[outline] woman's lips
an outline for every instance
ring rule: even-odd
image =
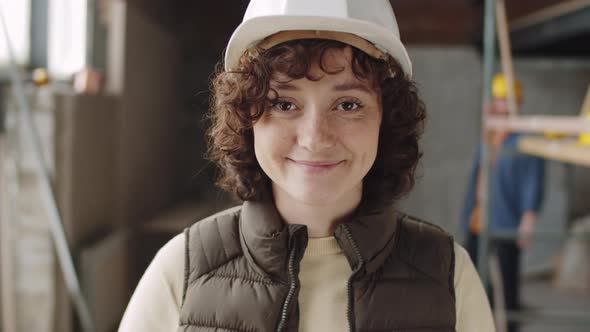
[[[335,168],[339,165],[345,161],[339,160],[335,161],[333,160],[317,161],[301,160],[297,160],[286,158],[291,162],[303,168],[304,171],[311,173],[322,173],[331,170]]]

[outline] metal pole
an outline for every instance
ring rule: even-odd
[[[487,262],[489,247],[488,224],[492,217],[492,212],[489,207],[491,200],[491,184],[489,180],[491,173],[491,164],[490,147],[487,145],[485,120],[486,122],[485,106],[491,102],[491,83],[494,70],[495,52],[495,4],[496,0],[486,0],[484,11],[484,55],[482,103],[482,130],[481,134],[482,150],[482,158],[480,162],[481,172],[481,189],[480,210],[481,230],[479,238],[478,255],[478,268],[482,282],[486,288],[489,284],[489,280]]]
[[[22,128],[33,150],[33,155],[40,181],[41,198],[44,204],[48,217],[50,231],[52,235],[56,249],[59,263],[61,268],[68,291],[73,302],[81,323],[83,331],[90,332],[94,331],[94,327],[88,306],[82,294],[79,282],[76,273],[63,228],[63,224],[57,207],[56,202],[51,186],[49,172],[46,162],[43,157],[40,137],[35,127],[29,105],[24,93],[24,85],[14,58],[14,55],[3,13],[0,7],[0,20],[2,24],[10,60],[10,74],[19,111],[19,117]]]

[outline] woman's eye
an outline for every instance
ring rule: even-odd
[[[362,105],[358,102],[348,101],[344,101],[346,102],[342,102],[337,106],[338,110],[344,111],[347,112],[354,111],[362,107]]]
[[[293,103],[284,101],[278,101],[274,103],[274,107],[278,109],[279,111],[286,112],[292,111],[295,109],[295,105]]]

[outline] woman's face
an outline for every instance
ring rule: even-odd
[[[306,78],[293,80],[282,74],[274,74],[270,85],[278,94],[270,93],[269,98],[277,97],[276,101],[266,109],[264,115],[254,124],[255,155],[262,169],[271,180],[275,194],[287,194],[289,198],[308,204],[325,204],[336,203],[342,199],[360,198],[362,191],[362,180],[373,164],[377,154],[379,131],[382,115],[379,92],[374,89],[369,81],[359,80],[353,73],[350,65],[352,56],[351,48],[341,50],[329,49],[324,56],[324,66],[329,72],[343,67],[345,69],[335,74],[329,74],[322,71],[317,62],[312,66],[308,76],[314,77],[313,81]]]

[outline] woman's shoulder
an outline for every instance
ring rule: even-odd
[[[240,206],[236,206],[222,211],[194,223],[186,230],[175,236],[159,249],[153,260],[152,264],[155,269],[159,270],[165,282],[170,285],[175,285],[183,279],[178,279],[179,271],[184,271],[185,268],[188,245],[187,241],[198,226],[197,232],[203,231],[207,233],[209,229],[214,229],[216,235],[218,235],[218,227],[217,223],[221,220],[225,220],[229,219],[234,220],[236,216],[239,216]],[[199,238],[205,237],[209,237],[208,234],[199,234]]]
[[[423,238],[428,241],[428,239],[438,238],[445,241],[452,240],[452,235],[443,228],[435,223],[429,221],[398,211],[399,218],[402,222],[403,231],[412,233]]]
[[[465,248],[463,248],[459,243],[455,242],[453,247],[455,258],[455,280],[461,279],[461,276],[466,273],[471,273],[474,271],[476,271],[470,257]]]
[[[401,214],[401,222],[398,227],[398,233],[397,238],[399,242],[396,248],[400,256],[398,257],[403,257],[406,263],[421,271],[432,278],[443,282],[448,279],[449,273],[453,272],[455,258],[454,241],[452,236],[441,227],[433,223],[412,216]]]
[[[177,282],[183,280],[178,278],[179,272],[184,271],[185,259],[184,261],[185,253],[185,244],[186,238],[183,232],[175,236],[159,249],[152,263],[160,272],[164,280],[169,284],[176,284]]]
[[[232,242],[237,236],[242,206],[239,205],[216,213],[208,217],[195,222],[184,231],[184,235],[186,244],[186,248],[189,252],[198,249],[215,249],[214,247],[220,246],[225,244],[230,245],[228,241]],[[203,241],[209,244],[209,246],[203,246]],[[216,244],[211,248],[210,244]]]
[[[239,205],[232,207],[213,214],[203,219],[198,220],[191,224],[188,228],[191,232],[198,228],[208,228],[212,226],[216,225],[220,223],[237,222],[241,213],[242,205]],[[186,235],[186,229],[185,232]]]

